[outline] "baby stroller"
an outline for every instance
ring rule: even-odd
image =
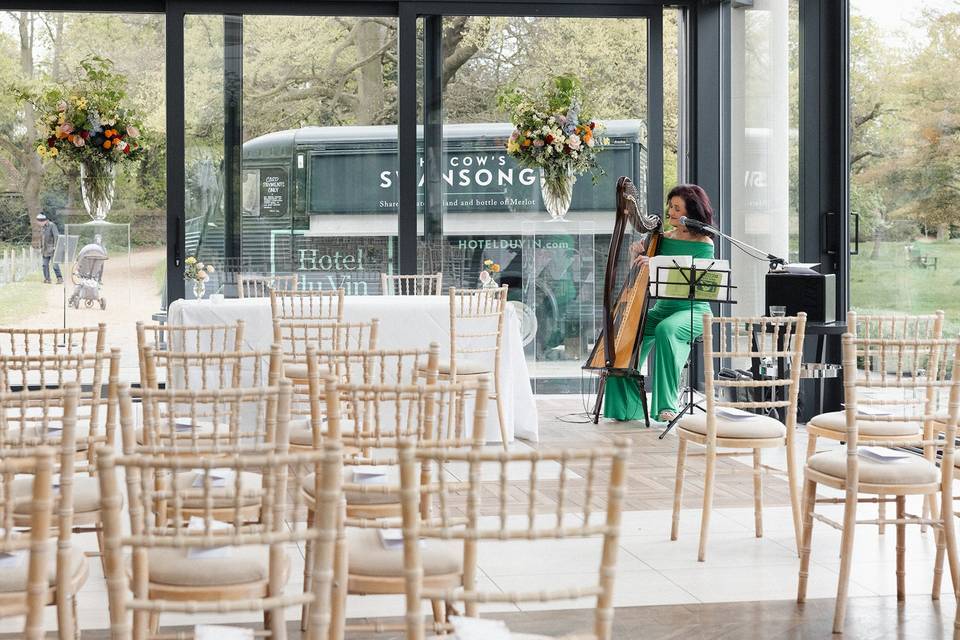
[[[78,253],[71,275],[72,282],[76,285],[73,292],[67,303],[74,308],[79,309],[81,299],[89,309],[94,303],[99,302],[101,310],[106,310],[106,299],[100,295],[104,263],[108,258],[105,250],[100,244],[93,243],[83,246]]]

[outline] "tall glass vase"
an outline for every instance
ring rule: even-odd
[[[116,163],[110,162],[103,162],[85,161],[80,163],[81,199],[88,214],[94,221],[101,221],[105,220],[112,206],[115,193]]]
[[[565,221],[565,217],[571,205],[573,188],[577,178],[571,170],[550,171],[540,168],[540,184],[543,201],[552,221]]]
[[[198,300],[202,300],[205,294],[206,284],[205,280],[193,280],[193,291],[194,299]]]

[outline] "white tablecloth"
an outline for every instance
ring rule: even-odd
[[[440,343],[442,358],[448,357],[450,341],[449,298],[445,296],[348,296],[344,303],[344,321],[359,322],[379,318],[378,347],[386,349],[427,347],[433,341]],[[522,344],[519,319],[509,304],[506,309],[504,334],[502,343],[501,386],[504,393],[504,407],[507,433],[511,440],[515,437],[536,442],[538,438],[538,418]],[[178,300],[171,304],[167,314],[170,325],[195,325],[232,323],[241,319],[245,321],[244,335],[247,348],[255,350],[269,350],[273,338],[270,300],[266,298],[228,299],[216,302],[208,300]],[[488,406],[486,437],[489,442],[501,441],[495,401],[491,401]]]

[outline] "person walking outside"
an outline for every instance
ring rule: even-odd
[[[51,283],[50,276],[50,265],[54,255],[59,232],[55,224],[47,218],[44,214],[40,213],[36,218],[41,224],[41,239],[40,244],[42,259],[42,267],[44,283]],[[53,269],[57,279],[57,284],[63,284],[63,279],[59,263],[53,263]]]

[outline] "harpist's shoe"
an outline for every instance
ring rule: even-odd
[[[677,415],[676,412],[669,410],[662,410],[658,415],[656,419],[658,422],[668,423],[675,419]]]

